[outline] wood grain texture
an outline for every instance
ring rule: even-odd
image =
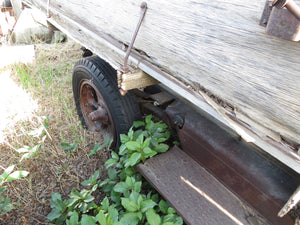
[[[213,0],[177,0],[169,1],[147,0],[148,9],[137,38],[134,47],[143,51],[151,58],[148,60],[182,81],[187,83],[197,90],[205,90],[233,106],[236,116],[263,133],[269,130],[276,134],[283,136],[300,144],[300,77],[300,44],[267,35],[264,28],[258,25],[264,6],[265,0]],[[90,27],[97,33],[111,36],[123,43],[129,44],[140,14],[140,8],[141,0],[84,0],[51,0],[51,6],[84,26]],[[98,48],[89,34],[89,40],[78,37],[81,42],[90,41],[86,45],[97,52],[107,53]],[[111,57],[114,64],[121,64],[122,60]],[[38,4],[46,1],[31,0]],[[300,6],[300,1],[296,1]]]

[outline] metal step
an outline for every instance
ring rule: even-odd
[[[246,143],[241,139],[231,134],[200,114],[180,102],[176,102],[167,108],[167,113],[170,119],[180,125],[177,129],[177,133],[179,137],[182,149],[198,163],[202,166],[230,190],[250,205],[272,225],[289,225],[294,224],[292,219],[288,214],[281,219],[277,214],[300,184],[300,176],[283,165],[275,159],[263,153],[258,149],[254,148],[250,143]]]
[[[138,169],[141,173],[160,193],[176,210],[183,218],[186,224],[197,225],[258,225],[267,224],[254,210],[250,208],[238,198],[188,155],[177,147],[174,147],[166,153],[159,155],[147,160],[144,164],[139,164]]]

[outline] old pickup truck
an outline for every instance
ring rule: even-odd
[[[172,1],[154,0],[100,0],[25,0],[22,5],[36,8],[44,13],[49,23],[82,45],[83,58],[75,64],[73,75],[73,90],[78,114],[84,126],[96,132],[106,131],[115,141],[116,151],[119,141],[119,134],[126,132],[134,120],[140,119],[141,113],[151,113],[161,118],[177,132],[181,145],[140,165],[139,170],[174,207],[183,218],[186,224],[266,224],[283,225],[299,223],[299,214],[300,154],[300,44],[299,1],[231,0],[176,0]]]

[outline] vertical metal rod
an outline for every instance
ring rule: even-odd
[[[47,13],[46,14],[47,18],[50,18],[50,16],[51,18],[49,9],[50,5],[50,0],[47,0]]]
[[[124,64],[122,69],[123,71],[123,73],[127,73],[129,71],[128,64],[128,59],[132,48],[138,33],[140,27],[144,17],[147,9],[147,5],[146,2],[142,2],[140,8],[141,6],[141,14],[136,28],[134,34],[126,52],[125,58],[124,60]]]

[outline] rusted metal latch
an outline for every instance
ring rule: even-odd
[[[132,73],[129,71],[128,60],[130,54],[132,49],[139,30],[147,10],[147,4],[146,2],[142,2],[140,8],[141,6],[141,14],[136,28],[131,41],[127,49],[124,61],[123,67],[118,72],[118,86],[120,89],[120,94],[125,95],[127,91],[128,90],[136,88],[139,88],[151,85],[157,83],[157,81],[153,78],[142,71],[140,70],[137,71]]]
[[[265,6],[259,25],[266,26],[266,33],[282,38],[294,41],[300,41],[300,7],[292,0],[267,0]]]

